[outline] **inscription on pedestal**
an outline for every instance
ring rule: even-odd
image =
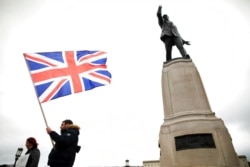
[[[214,140],[212,134],[205,133],[207,134],[194,134],[186,135],[175,137],[175,139],[176,151],[188,149],[206,148],[216,148],[215,145]]]

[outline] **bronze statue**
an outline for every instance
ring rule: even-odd
[[[161,26],[162,31],[160,39],[164,42],[166,50],[166,61],[168,61],[172,59],[172,46],[176,45],[176,46],[179,50],[183,58],[189,59],[190,57],[186,52],[186,51],[183,46],[185,44],[190,45],[190,42],[188,41],[183,40],[178,31],[176,26],[170,21],[168,15],[164,14],[162,17],[162,11],[161,13],[162,7],[163,6],[159,6],[158,8],[157,15],[160,28]]]

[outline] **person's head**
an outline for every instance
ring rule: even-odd
[[[38,144],[35,138],[34,137],[30,137],[26,139],[26,144],[25,145],[27,149],[33,148],[37,148]]]
[[[170,20],[169,19],[169,16],[165,14],[163,16],[163,20],[166,21]]]
[[[60,126],[61,130],[67,129],[69,125],[73,124],[73,121],[69,119],[67,119],[63,121],[62,120],[61,127]]]

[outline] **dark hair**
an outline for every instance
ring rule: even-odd
[[[69,119],[67,119],[63,121],[63,123],[68,124],[73,124],[73,121]]]
[[[38,143],[37,142],[35,138],[33,137],[29,137],[27,140],[28,142],[32,144],[34,148],[37,148]]]

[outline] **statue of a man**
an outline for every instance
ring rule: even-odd
[[[178,31],[176,26],[170,21],[168,15],[164,14],[162,17],[162,11],[161,13],[162,7],[163,6],[159,6],[158,8],[157,15],[160,28],[161,26],[162,31],[160,39],[164,42],[166,50],[166,61],[168,61],[172,59],[172,55],[171,54],[172,50],[172,46],[176,45],[176,46],[179,50],[183,58],[190,58],[183,46],[185,44],[190,45],[190,42],[188,41],[183,40]]]

